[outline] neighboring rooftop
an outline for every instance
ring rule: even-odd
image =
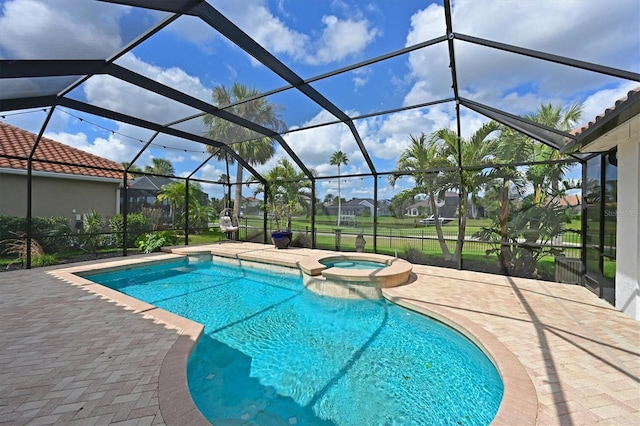
[[[140,176],[128,187],[131,189],[153,191],[160,191],[164,185],[169,185],[175,181],[170,178],[159,176]]]

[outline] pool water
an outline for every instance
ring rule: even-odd
[[[388,266],[384,263],[372,261],[356,260],[341,260],[339,261],[321,261],[321,263],[328,267],[334,267],[350,269],[365,270],[374,270],[383,268]]]
[[[496,368],[474,344],[453,330],[435,321],[382,300],[352,300],[321,297],[304,289],[301,277],[296,274],[273,274],[263,270],[204,262],[192,264],[185,261],[96,275],[85,275],[89,279],[203,324],[206,330],[189,360],[187,373],[190,390],[195,403],[206,418],[213,423],[268,425],[378,425],[489,424],[495,415],[502,397],[503,386]]]

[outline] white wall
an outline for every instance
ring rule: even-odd
[[[635,319],[640,320],[640,182],[640,132],[636,129],[631,132],[630,139],[618,145],[618,154],[617,223],[616,278],[616,308]]]

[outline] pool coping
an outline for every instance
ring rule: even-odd
[[[156,264],[180,259],[186,256],[209,255],[300,269],[300,261],[288,256],[276,259],[258,255],[254,251],[242,253],[230,253],[216,247],[199,247],[163,248],[164,253],[90,265],[85,265],[53,270],[51,274],[73,285],[79,285],[92,292],[100,294],[114,301],[131,307],[135,313],[144,313],[178,329],[180,335],[163,360],[159,376],[158,397],[161,412],[166,424],[210,424],[197,408],[188,389],[186,370],[188,360],[204,329],[202,325],[91,281],[76,274],[125,269],[142,264]],[[464,335],[477,345],[493,362],[503,381],[504,387],[503,397],[497,413],[491,425],[536,424],[538,407],[538,398],[533,382],[518,358],[492,334],[473,322],[444,308],[423,302],[412,302],[388,294],[382,289],[383,296],[391,302],[426,315],[451,327]]]

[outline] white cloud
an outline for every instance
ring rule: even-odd
[[[359,68],[352,72],[353,77],[352,77],[354,84],[354,88],[356,92],[367,84],[371,75],[374,72],[369,68]]]
[[[219,167],[219,164],[208,164],[203,166],[198,174],[201,179],[204,179],[216,181],[220,179],[223,174],[227,174],[225,170]]]
[[[583,104],[583,113],[580,127],[585,124],[593,120],[598,116],[604,113],[606,109],[613,107],[616,101],[627,96],[628,92],[638,87],[638,82],[629,82],[612,89],[607,89],[599,91],[593,94],[586,99]]]
[[[554,0],[545,0],[513,2],[480,2],[469,0],[459,0],[454,3],[453,17],[454,31],[515,45],[587,61],[607,63],[624,68],[634,62],[638,64],[637,49],[635,58],[622,58],[621,54],[637,46],[638,37],[629,37],[629,34],[638,34],[639,24],[640,4],[636,0],[592,1],[587,4],[580,0],[568,0],[559,2]]]
[[[196,110],[155,94],[146,90],[108,76],[97,75],[88,80],[83,87],[88,100],[93,103],[104,102],[109,105],[118,105],[124,109],[119,111],[137,111],[141,109],[146,110],[145,105],[150,108],[150,116],[143,115],[143,118],[150,119],[155,122],[163,123],[171,120],[185,112],[184,116]],[[212,90],[203,85],[199,78],[188,74],[180,68],[176,67],[164,68],[151,64],[140,59],[130,52],[117,60],[117,64],[136,72],[150,79],[174,89],[184,92],[196,98],[208,101]],[[166,109],[175,110],[178,106],[181,113],[169,113]]]
[[[360,53],[381,33],[377,28],[372,28],[370,23],[364,18],[351,19],[341,19],[333,15],[326,15],[321,18],[322,30],[317,40],[311,35],[289,28],[284,21],[273,14],[264,0],[248,0],[240,2],[233,0],[223,0],[216,3],[216,8],[226,15],[235,24],[249,35],[262,46],[277,56],[285,55],[294,60],[309,64],[315,65],[332,63]],[[282,3],[276,5],[282,15],[286,17],[282,12]]]
[[[334,166],[329,166],[329,159],[334,152],[341,150],[346,153],[350,160],[349,167],[350,173],[354,173],[358,170],[354,164],[358,164],[363,158],[355,140],[349,128],[343,124],[336,124],[292,133],[284,136],[284,139],[308,167],[313,168],[321,175],[330,175],[338,173]],[[319,123],[323,123],[328,121],[329,112],[322,111],[308,122],[303,124],[303,127]]]
[[[571,0],[561,2],[548,0],[514,2],[510,1],[481,2],[468,0],[458,0],[453,3],[453,28],[454,32],[595,63],[632,70],[639,68],[638,37],[628,35],[640,33],[640,25],[637,18],[640,12],[640,4],[636,0],[604,1],[591,1],[586,8],[584,2]],[[463,95],[496,107],[505,107],[507,111],[517,114],[536,110],[541,102],[568,103],[595,89],[610,86],[615,80],[603,75],[454,40],[459,89]],[[412,104],[452,96],[447,43],[412,52],[409,56],[410,75],[415,85],[405,97],[405,104]],[[443,7],[432,4],[412,16],[406,46],[445,35]]]
[[[98,75],[89,79],[81,87],[88,102],[95,105],[160,124],[164,124],[194,114],[196,110],[107,75]],[[124,123],[114,123],[113,127],[105,126],[115,132],[106,139],[99,137],[91,141],[84,133],[72,134],[64,132],[53,133],[59,140],[84,150],[119,162],[132,160],[143,146],[138,140],[146,142],[154,132]],[[178,67],[162,68],[145,62],[131,54],[127,54],[118,60],[118,64],[141,74],[153,80],[189,94],[200,99],[208,99],[210,92],[199,80]],[[136,163],[141,168],[150,163],[152,157],[161,157],[170,161],[176,166],[189,160],[201,162],[206,158],[206,148],[202,144],[163,134],[159,134]],[[201,119],[195,119],[175,126],[180,130],[190,132],[196,135],[203,135],[205,128]]]
[[[184,15],[178,19],[171,23],[167,28],[168,31],[174,34],[180,39],[187,41],[197,46],[205,53],[210,54],[214,52],[214,44],[218,33],[199,17]]]
[[[38,1],[34,0],[14,0],[2,3],[2,14],[0,18],[0,57],[25,59],[56,59],[60,58],[79,59],[103,59],[115,53],[124,44],[120,34],[119,20],[132,9],[98,2],[80,2],[73,0]]]
[[[425,9],[417,11],[411,18],[411,27],[406,39],[406,45],[409,46],[444,35],[446,31],[444,16],[444,8],[435,4],[431,4]]]
[[[375,38],[378,34],[378,30],[374,28],[369,28],[370,24],[364,19],[356,21],[352,20],[339,20],[335,15],[323,16],[322,21],[325,26],[319,44],[320,46],[313,58],[310,58],[308,62],[313,63],[329,63],[341,60],[350,55],[356,54],[364,50]]]
[[[288,28],[282,20],[273,15],[266,5],[264,0],[250,0],[239,2],[235,0],[223,0],[216,3],[215,7],[228,17],[231,21],[252,37],[261,45],[276,55],[285,54],[295,59],[302,59],[305,55],[305,47],[309,42],[308,36]]]
[[[192,108],[112,77],[104,75],[98,75],[91,78],[81,86],[89,103],[136,117],[160,124],[165,124],[198,112]],[[201,99],[208,99],[210,95],[210,89],[205,87],[198,78],[187,74],[184,70],[174,67],[166,69],[146,63],[132,54],[128,54],[119,59],[118,64],[137,72],[151,79]],[[201,152],[206,150],[201,144],[161,134],[155,142],[162,145],[184,150]],[[205,130],[202,120],[198,118],[179,124],[175,128],[201,136]],[[122,129],[125,125],[121,123],[116,130],[129,136],[147,140],[149,131],[128,126],[126,131]],[[145,136],[139,136],[140,132],[144,132]],[[174,156],[177,161],[180,157]]]
[[[138,152],[141,146],[136,146],[123,141],[118,135],[110,135],[107,139],[101,138],[96,138],[90,141],[86,134],[82,132],[77,133],[55,132],[45,132],[46,137],[73,147],[116,162],[129,162]]]

